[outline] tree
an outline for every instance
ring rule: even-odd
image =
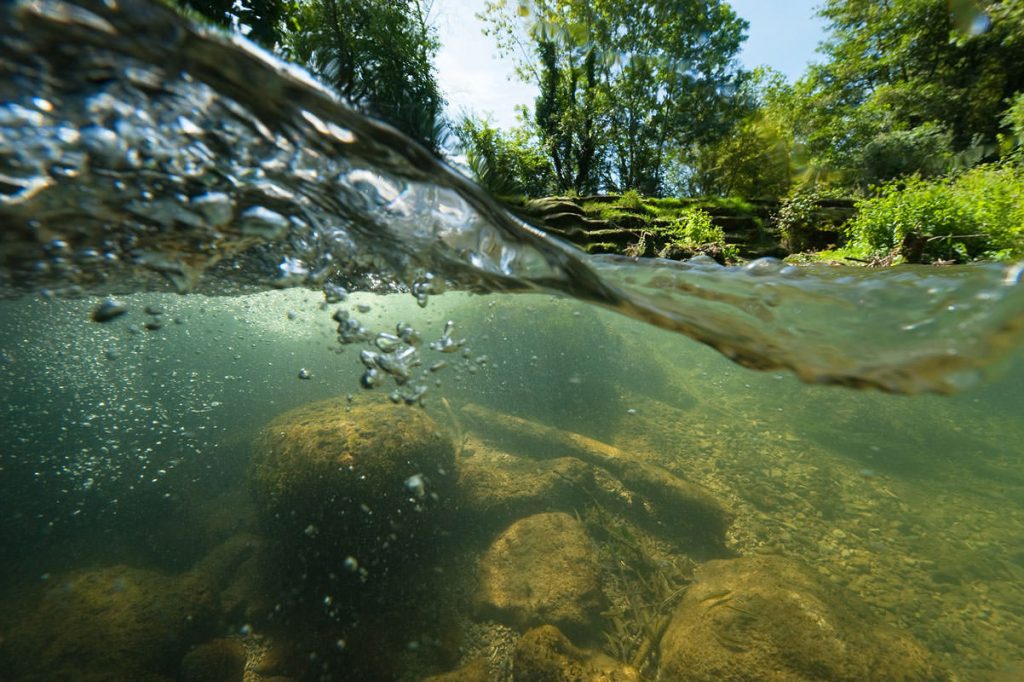
[[[237,28],[247,35],[250,39],[268,49],[273,50],[281,42],[285,19],[290,8],[288,0],[173,0],[181,7],[197,12],[213,22],[226,28]]]
[[[310,0],[299,4],[291,21],[294,27],[285,38],[285,54],[304,65],[334,88],[349,102],[366,113],[384,120],[436,152],[440,149],[445,131],[443,112],[445,103],[438,86],[432,62],[439,46],[434,30],[427,23],[425,9],[418,0]]]
[[[720,0],[537,0],[532,3],[520,2],[514,11],[507,0],[493,0],[481,16],[489,23],[488,31],[497,37],[501,49],[517,58],[519,77],[536,82],[541,93],[535,104],[535,119],[541,140],[552,161],[561,188],[588,194],[598,188],[637,189],[649,194],[658,194],[665,188],[665,171],[673,150],[712,140],[728,129],[736,112],[732,100],[744,77],[735,60],[747,24]]]
[[[865,167],[864,149],[913,141],[928,145],[940,142],[927,126],[938,126],[948,133],[952,150],[962,152],[973,147],[985,149],[978,158],[994,155],[1006,101],[1024,88],[1024,64],[1019,56],[1024,45],[1024,15],[1018,0],[983,0],[948,3],[943,0],[828,0],[818,14],[828,21],[831,35],[821,48],[829,60],[813,69],[797,86],[805,105],[793,114],[814,156],[826,164],[846,172],[847,181],[861,181],[858,171]]]
[[[760,67],[754,71],[737,98],[737,106],[746,105],[746,111],[727,134],[712,142],[699,145],[690,154],[690,171],[683,185],[689,194],[775,198],[785,195],[798,174],[797,160],[799,150],[795,142],[789,115],[794,92],[782,74],[767,67]]]
[[[467,162],[478,183],[494,195],[501,197],[521,196],[538,197],[550,193],[555,188],[555,180],[551,164],[532,131],[526,127],[518,127],[506,132],[497,129],[488,120],[466,115],[455,126],[454,131],[466,153]]]
[[[582,194],[594,193],[599,185],[599,130],[596,124],[599,113],[597,106],[598,90],[595,51],[580,53],[576,46],[565,44],[561,46],[561,60],[557,41],[541,36],[536,40],[540,64],[540,93],[535,104],[535,122],[543,144],[551,160],[559,190],[563,191],[571,189]]]
[[[690,150],[696,145],[716,140],[726,133],[743,109],[736,96],[745,78],[735,59],[748,27],[725,2],[697,0],[648,0],[640,3],[632,0],[607,0],[597,4],[600,9],[598,42],[612,58],[606,60],[608,126],[613,170],[612,183],[620,189],[635,188],[646,194],[659,194],[664,188],[665,172],[672,149]]]

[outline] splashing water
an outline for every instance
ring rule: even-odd
[[[166,8],[145,2],[22,0],[0,6],[0,217],[5,227],[0,262],[0,290],[7,295],[48,288],[65,295],[161,288],[217,294],[284,286],[409,288],[421,303],[450,287],[481,291],[548,291],[572,296],[696,338],[748,367],[790,369],[805,381],[871,387],[893,392],[951,391],[970,384],[1020,340],[1024,319],[1022,266],[983,265],[951,269],[910,268],[871,272],[839,268],[792,268],[768,259],[742,268],[724,268],[697,260],[689,263],[587,256],[509,215],[474,185],[391,128],[361,116],[302,73],[241,40],[192,26]]]

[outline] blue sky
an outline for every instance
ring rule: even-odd
[[[515,122],[515,105],[532,103],[536,93],[533,88],[515,79],[511,62],[496,58],[494,40],[481,34],[482,23],[473,16],[484,8],[484,0],[434,0],[431,12],[433,23],[437,26],[442,45],[436,61],[440,85],[449,100],[449,113],[454,117],[467,108],[478,114],[489,113],[500,127],[511,127]],[[815,49],[824,36],[822,22],[812,15],[822,0],[734,0],[730,2],[737,14],[749,21],[748,37],[740,55],[740,62],[748,68],[766,64],[780,70],[792,81],[802,74],[807,64],[816,60]]]

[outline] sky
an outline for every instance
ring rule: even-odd
[[[481,33],[482,24],[474,15],[482,11],[485,0],[433,0],[430,17],[438,30],[442,46],[436,60],[439,84],[449,101],[448,114],[455,119],[466,109],[478,115],[490,114],[494,123],[505,129],[516,124],[515,106],[532,103],[536,95],[536,89],[515,79],[512,60],[497,58],[495,40]],[[824,38],[824,24],[812,14],[823,0],[730,0],[734,11],[749,22],[748,36],[739,55],[740,64],[749,69],[762,65],[773,66],[793,81],[803,73],[808,63],[816,60],[815,48]]]

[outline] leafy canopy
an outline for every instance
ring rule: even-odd
[[[435,32],[427,23],[425,9],[418,0],[309,0],[298,4],[291,19],[293,27],[285,37],[284,53],[290,58],[301,63],[333,87],[348,101],[369,114],[382,119],[437,152],[443,140],[445,128],[443,113],[445,103],[434,73],[433,60],[439,47]]]
[[[625,190],[632,187],[650,195],[665,189],[666,171],[676,148],[687,148],[725,133],[735,112],[735,95],[744,77],[735,60],[747,26],[724,1],[714,0],[546,0],[512,3],[507,0],[492,0],[482,15],[503,52],[516,58],[519,77],[536,83],[540,91],[533,112],[540,140],[553,165],[559,190],[589,193],[602,188]]]

